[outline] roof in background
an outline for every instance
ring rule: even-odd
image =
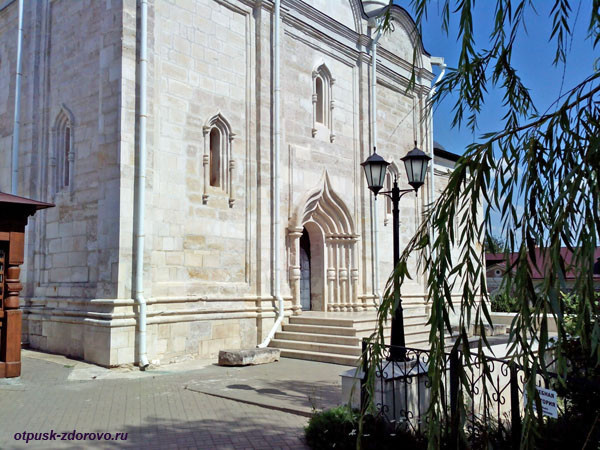
[[[434,149],[438,149],[446,151],[446,148],[441,144],[437,141],[434,140],[433,144],[434,148]]]
[[[434,156],[435,156],[449,160],[455,162],[457,162],[460,157],[460,155],[447,151],[443,145],[436,141],[435,140],[433,144],[434,150]]]
[[[543,249],[535,248],[535,262],[528,256],[528,261],[533,279],[545,279],[545,268],[547,265],[547,258],[546,253],[541,250]],[[505,255],[502,253],[486,253],[486,266],[489,267],[496,264],[505,264]],[[571,266],[572,252],[567,248],[562,246],[560,253],[567,267]],[[600,247],[597,247],[594,254],[595,261],[594,268],[595,269],[594,278],[600,278],[600,273],[596,273],[597,269],[600,265]],[[571,267],[565,274],[565,279],[576,279],[576,274]],[[510,262],[513,263],[517,260],[517,253],[512,253],[508,256],[510,257]]]

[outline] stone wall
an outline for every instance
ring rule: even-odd
[[[27,229],[27,255],[23,273],[24,341],[35,348],[63,353],[102,363],[108,363],[110,330],[103,321],[113,306],[92,304],[93,298],[115,298],[118,263],[119,171],[118,156],[119,122],[119,85],[121,74],[121,14],[119,1],[82,1],[25,2],[19,181],[19,194],[55,203],[56,207],[42,212],[30,220]],[[0,49],[10,48],[16,40],[17,2],[12,2],[0,14]],[[13,115],[14,67],[12,55],[2,62],[10,63],[10,91],[2,107],[7,112],[0,118],[2,139],[8,139],[7,117]],[[1,190],[7,190],[11,180],[2,176]],[[66,127],[70,136],[65,139]],[[10,153],[10,146],[2,154]]]
[[[15,82],[16,62],[16,50],[17,16],[18,12],[15,4],[13,5],[5,5],[4,9],[0,10],[0,191],[5,192],[10,192],[11,186],[11,160],[12,138],[14,119],[14,104]]]
[[[148,301],[148,357],[163,362],[189,357],[212,357],[224,347],[253,347],[267,335],[277,315],[272,292],[272,150],[272,3],[227,0],[149,1],[146,229],[144,264],[144,294]],[[40,214],[28,225],[28,261],[25,283],[26,338],[34,348],[59,352],[109,366],[135,362],[137,308],[131,298],[133,278],[133,214],[139,96],[137,61],[139,54],[139,9],[136,0],[43,1],[28,5],[26,70],[21,194],[57,203],[57,207]],[[283,2],[282,50],[281,241],[281,275],[287,315],[299,312],[295,297],[295,233],[304,226],[303,213],[322,234],[323,298],[319,306],[333,305],[336,310],[360,310],[373,305],[370,199],[360,164],[370,153],[370,33],[357,1]],[[422,148],[429,132],[421,123],[423,104],[432,76],[427,54],[422,54],[418,93],[414,98],[403,94],[410,76],[412,45],[405,28],[411,23],[405,13],[396,12],[399,30],[382,41],[379,57],[379,153],[397,162],[412,147],[415,136]],[[58,188],[52,157],[63,124],[70,123],[73,151],[72,184]],[[406,243],[418,224],[426,197],[426,185],[417,199],[408,196],[402,200],[402,243]],[[384,201],[380,201],[381,291],[391,269],[391,226]],[[328,77],[327,123],[315,122],[315,75]],[[15,5],[0,13],[0,54],[10,51]],[[219,183],[211,183],[211,131],[220,130],[222,154]],[[11,136],[9,105],[0,117],[0,144]],[[419,277],[410,291],[417,303],[424,300]],[[323,211],[321,219],[310,212],[309,199],[313,197]],[[0,172],[8,163],[0,159]]]

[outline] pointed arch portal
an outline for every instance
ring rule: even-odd
[[[358,302],[357,236],[353,219],[347,206],[333,190],[326,172],[319,187],[308,193],[299,204],[289,223],[290,276],[295,312],[305,309],[325,311],[356,311],[366,309],[366,305]]]

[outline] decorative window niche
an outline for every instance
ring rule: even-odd
[[[203,177],[204,181],[203,198],[203,203],[207,204],[210,196],[223,192],[227,194],[229,207],[233,207],[235,203],[234,188],[234,179],[235,161],[233,158],[233,144],[235,136],[228,121],[219,113],[211,118],[203,128],[204,142],[203,165]]]
[[[313,112],[313,119],[312,136],[315,137],[322,135],[329,139],[330,142],[334,142],[336,136],[333,129],[333,112],[335,105],[332,94],[335,81],[326,65],[322,63],[313,73],[313,92],[312,96]]]

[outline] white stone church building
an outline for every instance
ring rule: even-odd
[[[264,341],[277,319],[276,276],[280,283],[286,316],[270,344],[289,350],[288,356],[340,353],[355,358],[356,352],[342,349],[357,343],[317,337],[336,333],[330,330],[371,318],[392,268],[391,204],[381,195],[376,203],[376,219],[371,216],[373,198],[360,165],[372,152],[371,44],[374,32],[359,0],[282,0],[280,29],[280,134],[275,134],[274,85],[274,3],[267,0],[149,0],[147,10],[147,113],[140,113],[141,0],[40,0],[24,3],[18,194],[57,205],[30,218],[27,230],[27,254],[22,276],[23,342],[33,348],[64,354],[107,366],[135,363],[140,309],[134,298],[136,173],[139,168],[140,116],[145,118],[146,158],[143,271],[143,291],[147,305],[147,359],[166,362],[188,357],[213,357],[223,348],[252,348]],[[426,105],[434,79],[431,60],[407,11],[393,6],[394,32],[382,35],[377,48],[377,152],[390,162],[402,188],[409,188],[401,158],[416,145],[428,154],[433,153],[433,135]],[[0,191],[10,192],[17,39],[17,0],[0,0]],[[403,288],[408,344],[422,340],[427,314],[423,277],[413,266],[414,279]],[[417,193],[401,199],[401,242],[407,244],[431,199],[431,176]],[[440,148],[434,154],[435,191],[440,192],[457,156]],[[415,88],[407,91],[414,54],[417,66]],[[303,326],[313,333],[311,348],[299,336]],[[275,139],[279,139],[279,170],[274,170]]]

